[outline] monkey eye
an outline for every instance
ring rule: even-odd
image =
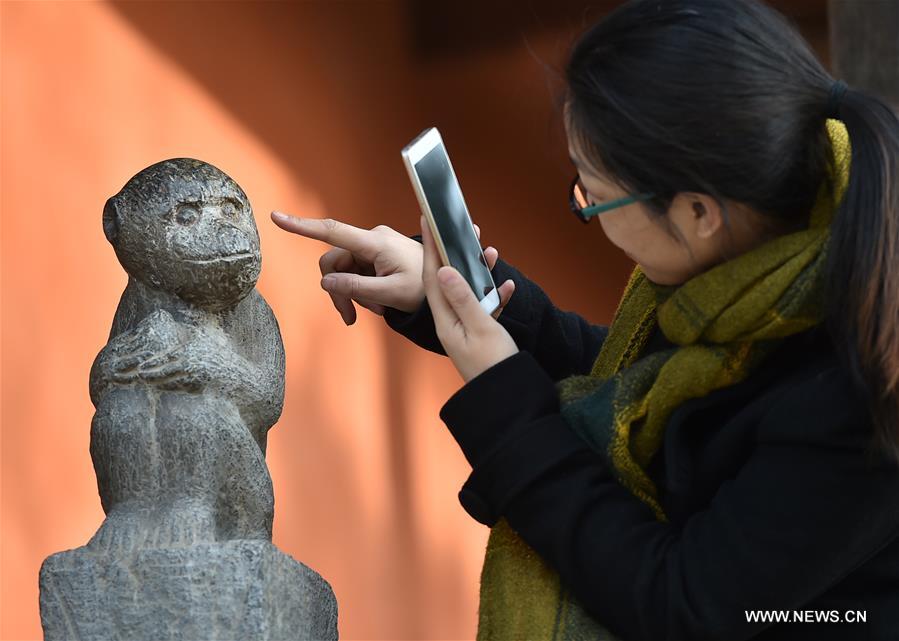
[[[228,199],[223,202],[221,210],[223,215],[228,218],[233,219],[237,219],[239,215],[241,207],[234,200]]]
[[[199,217],[200,212],[198,206],[192,203],[182,203],[177,206],[174,218],[179,224],[187,226],[193,224]]]

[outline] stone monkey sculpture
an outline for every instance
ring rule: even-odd
[[[40,567],[41,623],[46,641],[133,639],[139,641],[337,639],[337,603],[332,589],[320,575],[272,545],[273,490],[265,459],[267,431],[280,417],[284,392],[284,351],[274,314],[254,287],[261,268],[259,238],[247,196],[233,180],[212,165],[181,157],[157,163],[138,173],[104,206],[103,228],[129,278],[117,308],[108,342],[95,359],[90,373],[90,395],[96,409],[91,426],[91,452],[106,519],[87,545],[53,554]]]
[[[261,267],[259,236],[247,196],[231,178],[212,165],[194,159],[180,158],[159,162],[138,173],[104,206],[103,228],[129,278],[114,317],[108,343],[96,357],[90,375],[90,397],[96,409],[91,428],[91,453],[106,519],[87,547],[100,551],[127,551],[139,548],[183,546],[212,541],[271,538],[274,499],[265,457],[267,431],[281,415],[284,389],[284,352],[276,319],[255,286]]]

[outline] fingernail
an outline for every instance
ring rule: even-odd
[[[330,290],[335,286],[337,281],[336,277],[328,275],[322,278],[321,282],[321,286],[326,290]]]
[[[289,216],[281,212],[277,211],[273,211],[272,214],[275,217],[281,220],[286,220],[290,217]]]

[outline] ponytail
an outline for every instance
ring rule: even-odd
[[[836,342],[839,355],[858,388],[863,391],[871,408],[874,425],[874,447],[899,463],[899,119],[894,111],[883,101],[860,91],[848,90],[840,98],[838,113],[848,132],[851,146],[851,168],[845,195],[834,217],[831,228],[831,244],[827,268],[829,308],[826,319],[832,335],[841,339]]]

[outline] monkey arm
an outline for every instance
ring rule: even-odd
[[[254,290],[238,307],[221,318],[221,326],[215,322],[188,323],[176,321],[166,310],[155,310],[132,329],[112,338],[95,359],[90,376],[90,394],[95,406],[111,386],[141,383],[165,390],[190,392],[215,391],[235,402],[248,428],[264,450],[266,432],[279,418],[283,406],[284,384],[284,349],[276,319],[264,299]]]
[[[235,311],[235,316],[225,319],[225,330],[235,341],[240,352],[234,355],[242,360],[240,384],[231,390],[240,400],[242,414],[246,413],[245,421],[258,429],[262,439],[267,430],[276,423],[281,414],[284,396],[285,353],[277,320],[264,298],[254,289]]]
[[[170,314],[163,310],[157,310],[147,316],[133,328],[111,338],[98,354],[91,367],[89,378],[89,390],[91,401],[96,407],[109,388],[117,384],[129,384],[136,375],[137,369],[144,361],[182,339],[184,333]]]
[[[110,344],[106,344],[97,355],[94,360],[91,367],[89,377],[89,393],[91,401],[95,408],[99,406],[100,401],[112,384],[112,373],[110,363],[112,359],[110,347]]]
[[[232,352],[230,356],[229,374],[223,380],[222,392],[235,402],[245,423],[264,451],[265,436],[268,430],[279,418],[283,404],[283,376],[275,376],[275,368],[250,361],[242,355]]]
[[[137,372],[137,376],[164,389],[183,389],[188,391],[213,390],[235,402],[245,422],[260,444],[264,444],[265,433],[278,419],[283,407],[285,358],[278,323],[272,311],[258,291],[253,290],[239,305],[219,317],[220,323],[216,322],[184,327],[189,335],[181,344],[142,363]]]

